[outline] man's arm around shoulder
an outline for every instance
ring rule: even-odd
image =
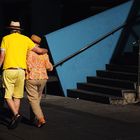
[[[39,54],[44,54],[48,52],[48,50],[44,48],[41,48],[36,45],[32,50],[33,51]]]

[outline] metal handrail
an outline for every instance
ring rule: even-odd
[[[57,63],[54,65],[52,66],[55,67],[56,67],[63,64],[65,62],[77,55],[84,51],[88,49],[99,42],[111,35],[119,30],[125,26],[126,26],[126,23],[125,23],[120,26],[114,29],[106,34],[100,38],[94,41],[83,48],[79,50],[71,55],[70,55]]]

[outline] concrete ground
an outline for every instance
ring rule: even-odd
[[[122,105],[111,105],[92,102],[83,100],[57,96],[48,95],[43,98],[41,103],[43,111],[47,118],[47,124],[41,128],[37,128],[31,125],[28,119],[30,115],[29,106],[27,99],[25,97],[22,101],[21,108],[21,113],[23,116],[23,118],[17,129],[12,130],[8,130],[7,125],[9,121],[8,112],[7,108],[0,111],[0,140],[58,140],[140,140],[140,104]]]

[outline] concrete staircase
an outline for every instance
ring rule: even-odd
[[[98,102],[110,104],[120,104],[135,103],[136,101],[136,87],[138,76],[137,55],[134,55],[134,53],[132,53],[128,55],[128,53],[125,54],[124,54],[118,59],[117,63],[110,64],[106,64],[106,69],[104,70],[97,70],[96,72],[96,76],[87,76],[87,81],[84,83],[77,83],[77,88],[75,89],[67,89],[68,98],[69,97],[70,97]]]

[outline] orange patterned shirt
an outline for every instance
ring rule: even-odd
[[[32,51],[29,51],[27,55],[27,66],[26,75],[26,79],[48,79],[47,69],[49,71],[51,71],[53,70],[53,67],[51,63],[47,54],[40,55]]]

